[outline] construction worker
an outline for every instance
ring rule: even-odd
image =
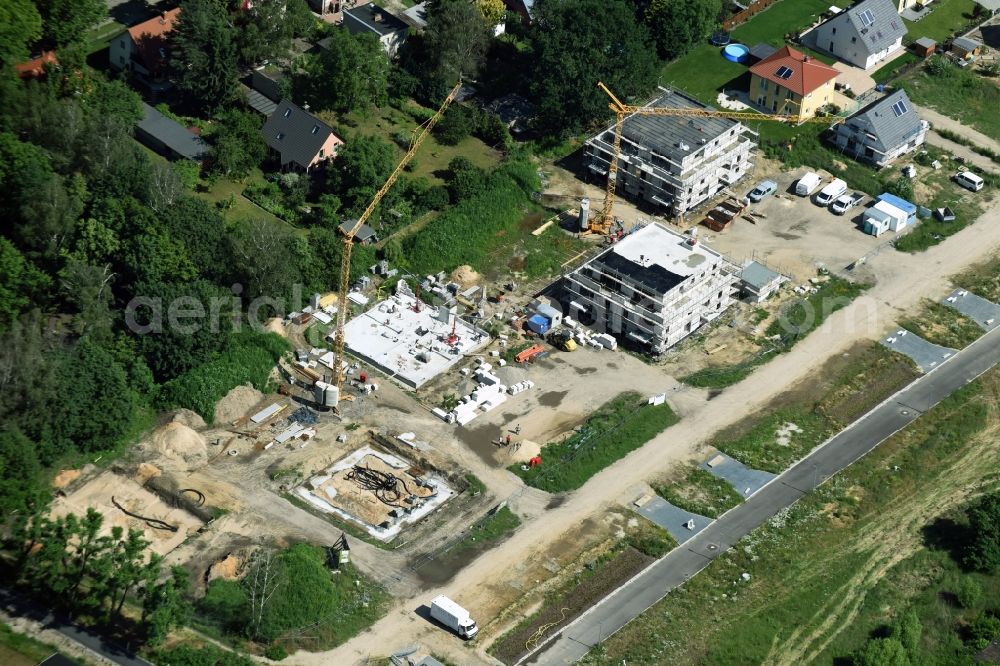
[[[518,423],[515,428],[514,433],[519,435],[521,432],[521,424]]]
[[[510,446],[511,442],[511,438],[512,439],[510,434],[509,433],[506,437],[506,445],[509,446]]]

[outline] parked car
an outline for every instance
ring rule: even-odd
[[[748,197],[751,202],[757,203],[776,192],[778,186],[776,182],[771,180],[765,180],[758,184],[749,192]]]
[[[817,174],[813,172],[808,172],[798,180],[795,187],[795,193],[800,196],[809,196],[819,185],[822,181],[822,178]]]
[[[847,183],[840,178],[836,178],[828,184],[816,195],[815,200],[816,204],[824,207],[828,205],[833,201],[847,192]]]
[[[979,176],[968,171],[961,171],[954,176],[954,181],[961,186],[974,192],[976,192],[982,189],[984,185],[984,180]]]
[[[836,199],[831,206],[831,212],[838,215],[842,215],[862,202],[866,195],[861,192],[854,192],[850,194],[845,194]]]

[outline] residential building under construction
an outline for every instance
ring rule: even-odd
[[[659,354],[705,324],[720,316],[734,301],[737,268],[716,251],[698,242],[695,228],[688,237],[656,224],[649,224],[626,237],[564,278],[562,297],[570,315],[594,330],[613,334],[623,342],[643,351]]]
[[[719,117],[658,116],[635,113],[625,118],[622,131],[621,146],[616,185],[617,194],[633,200],[647,202],[673,216],[681,215],[718,194],[750,172],[755,133],[738,121]],[[585,160],[588,170],[599,179],[606,179],[612,154],[615,127],[611,125],[586,143]],[[678,92],[661,89],[662,95],[646,106],[700,109],[711,109]]]

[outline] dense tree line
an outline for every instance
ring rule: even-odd
[[[15,561],[12,570],[13,580],[47,601],[49,605],[102,625],[131,624],[123,612],[126,601],[138,598],[141,610],[137,628],[150,645],[157,645],[172,628],[186,620],[189,610],[185,597],[188,581],[186,570],[177,566],[164,573],[161,556],[146,556],[149,543],[138,530],[123,531],[119,525],[104,531],[102,514],[89,508],[83,518],[72,514],[49,519],[36,512],[19,514],[14,521],[6,544]]]

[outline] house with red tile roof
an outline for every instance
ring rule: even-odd
[[[45,65],[49,64],[54,65],[58,65],[58,60],[54,51],[44,51],[41,56],[15,65],[15,70],[21,79],[39,78],[45,75]]]
[[[750,67],[751,78],[749,99],[762,109],[776,114],[798,116],[803,119],[814,116],[819,109],[831,101],[834,91],[834,83],[840,71],[787,45]]]
[[[167,42],[169,33],[173,28],[182,9],[176,8],[129,28],[111,41],[109,52],[110,64],[115,69],[128,72],[153,92],[162,90],[169,86],[166,80]]]

